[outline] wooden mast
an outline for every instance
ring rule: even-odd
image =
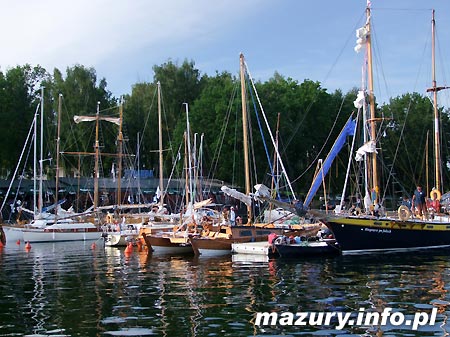
[[[367,26],[367,50],[368,72],[368,82],[370,113],[370,137],[371,141],[376,141],[376,123],[375,104],[373,84],[373,69],[372,64],[371,31],[370,19],[371,14],[370,5],[368,4],[366,8]],[[372,191],[376,192],[375,200],[372,200],[374,204],[378,204],[379,200],[378,199],[379,188],[378,184],[377,163],[376,152],[370,154],[372,169]]]
[[[249,164],[248,136],[247,116],[246,105],[245,75],[244,71],[245,63],[244,56],[241,52],[240,57],[240,71],[241,89],[242,111],[243,138],[244,157],[245,177],[245,194],[250,196],[251,189],[250,185]],[[253,211],[251,206],[247,206],[248,222],[249,224],[252,220],[252,213]]]
[[[95,117],[89,116],[74,116],[75,123],[86,122],[90,122],[95,121],[96,125],[96,132],[95,130],[96,135],[94,149],[95,164],[94,165],[94,200],[93,202],[94,210],[97,210],[99,197],[98,195],[99,165],[100,150],[99,141],[99,123],[101,120],[113,123],[119,126],[121,126],[122,117],[118,118],[112,117],[100,116],[99,111],[100,101],[97,104],[97,109]],[[76,152],[70,153],[72,152],[66,152],[69,154],[79,154],[77,155],[86,154],[93,154],[91,153]]]
[[[434,149],[435,171],[435,184],[434,188],[441,193],[441,184],[442,180],[441,173],[441,157],[440,146],[439,113],[438,107],[437,96],[438,91],[450,88],[448,87],[437,87],[436,77],[435,56],[435,11],[433,8],[432,13],[432,30],[431,28],[432,34],[432,87],[426,90],[429,92],[433,92],[433,98],[434,120]]]

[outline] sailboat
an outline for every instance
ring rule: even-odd
[[[211,199],[195,202],[196,191],[194,186],[195,184],[193,161],[193,151],[191,145],[191,141],[188,104],[185,102],[187,126],[184,134],[185,142],[185,159],[184,163],[185,169],[185,185],[185,208],[180,214],[179,219],[179,224],[168,230],[162,231],[152,234],[143,232],[142,235],[148,248],[155,253],[180,254],[194,254],[191,242],[191,238],[199,235],[206,224],[213,223],[218,220],[218,215],[211,210],[205,210],[202,208],[210,203]]]
[[[101,236],[101,233],[95,224],[84,219],[82,214],[78,214],[61,209],[58,202],[59,168],[60,133],[62,93],[60,94],[58,108],[58,127],[56,153],[57,157],[56,164],[56,187],[54,209],[54,214],[43,212],[42,187],[42,177],[43,171],[41,158],[40,163],[40,181],[38,207],[38,211],[31,223],[26,225],[22,230],[23,241],[31,243],[41,242],[76,241],[98,240]],[[43,104],[41,100],[41,124],[42,126]],[[41,153],[43,146],[41,141]],[[41,95],[43,100],[43,90]]]
[[[375,114],[371,60],[371,29],[370,25],[371,11],[369,2],[366,9],[367,18],[365,26],[357,30],[357,48],[366,46],[368,66],[368,93],[370,112],[370,117],[366,120],[370,126],[370,133],[366,142],[356,153],[368,160],[371,165],[365,165],[368,172],[365,179],[368,183],[365,189],[365,209],[353,214],[341,212],[340,214],[317,214],[321,221],[330,228],[338,242],[343,254],[355,254],[367,252],[404,251],[413,250],[450,247],[450,216],[436,212],[433,216],[423,217],[415,217],[406,206],[399,206],[397,214],[393,215],[383,214],[380,207],[377,168],[376,134],[377,120]],[[439,155],[439,120],[437,104],[437,92],[446,87],[437,87],[434,73],[434,42],[435,22],[433,9],[432,16],[432,63],[433,71],[432,88],[427,90],[433,92],[434,100],[435,154],[435,189],[429,194],[439,198],[441,189],[440,178],[441,171]],[[359,109],[365,108],[365,92],[360,92],[354,106]]]
[[[103,231],[102,235],[106,246],[126,246],[130,243],[135,243],[139,241],[139,232],[141,225],[144,221],[142,216],[138,215],[131,217],[121,213],[126,207],[129,211],[130,207],[136,208],[134,204],[127,207],[121,203],[121,185],[123,146],[123,135],[122,131],[123,111],[123,100],[122,98],[119,108],[119,129],[117,141],[118,145],[118,153],[117,157],[118,165],[117,192],[116,204],[111,206],[102,207],[98,207],[98,210],[108,210],[106,217],[106,223],[102,225]],[[113,210],[114,214],[108,211]],[[136,205],[139,207],[144,205]]]
[[[33,210],[26,209],[22,204],[17,207],[22,214],[28,213],[32,215],[32,221],[22,220],[15,225],[4,225],[3,228],[8,241],[18,242],[23,241],[31,243],[40,242],[75,241],[96,240],[100,238],[100,232],[94,224],[85,220],[83,217],[86,213],[81,214],[71,211],[62,209],[58,199],[59,173],[59,152],[60,130],[61,102],[63,95],[59,94],[58,119],[57,151],[56,168],[56,196],[53,205],[46,207],[43,206],[43,189],[42,187],[43,173],[43,105],[44,90],[42,87],[41,92],[41,99],[36,111],[24,149],[29,141],[32,129],[34,129],[34,167]],[[40,110],[41,135],[39,169],[37,167],[37,130],[39,111]],[[8,195],[11,189],[12,184],[17,175],[17,170],[20,164],[22,158],[22,154],[20,159],[9,188],[7,194]],[[5,206],[6,197],[1,208]],[[19,204],[18,200],[14,205],[14,207]],[[36,187],[39,181],[39,188]],[[39,178],[36,176],[39,172]]]
[[[240,72],[242,105],[243,151],[245,174],[245,194],[227,186],[222,186],[222,191],[226,194],[242,202],[247,208],[248,220],[246,224],[233,224],[227,222],[219,226],[207,228],[203,235],[192,237],[191,241],[195,254],[210,256],[229,254],[232,252],[232,244],[259,241],[267,241],[270,234],[274,233],[278,235],[310,236],[311,235],[315,236],[321,227],[321,223],[294,223],[287,221],[297,215],[295,208],[293,205],[274,200],[267,198],[268,188],[261,184],[255,186],[256,191],[255,196],[259,195],[262,200],[271,202],[282,207],[276,212],[280,215],[275,216],[274,212],[269,212],[267,222],[259,223],[255,222],[255,199],[251,195],[250,173],[247,120],[245,75],[248,70],[246,66],[244,55],[240,53]],[[275,145],[277,161],[282,168],[283,173],[286,172],[277,148]],[[295,199],[295,194],[288,180],[288,184]],[[268,128],[273,144],[275,142],[269,128]]]

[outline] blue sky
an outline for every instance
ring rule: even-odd
[[[3,10],[0,39],[2,50],[0,54],[0,69],[4,71],[10,67],[27,63],[34,65],[39,64],[50,71],[55,67],[65,72],[66,67],[78,64],[95,68],[99,78],[105,77],[110,91],[116,96],[130,92],[134,83],[153,80],[152,67],[171,60],[180,64],[186,59],[193,60],[201,73],[213,75],[217,72],[228,71],[237,75],[239,66],[239,52],[244,53],[251,73],[256,80],[267,80],[276,72],[302,82],[305,78],[321,82],[323,87],[330,91],[341,88],[344,92],[360,85],[363,54],[354,53],[355,32],[365,21],[365,0],[244,0],[200,0],[192,1],[170,0],[131,0],[127,1],[87,0],[69,1],[43,0],[39,1],[23,0],[15,2],[0,0]],[[450,0],[372,0],[372,17],[374,35],[375,75],[375,93],[382,101],[406,92],[416,91],[422,93],[431,85],[431,8],[436,9],[437,39],[436,65],[438,85],[449,85],[450,35]],[[449,94],[442,92],[441,104],[447,105]]]

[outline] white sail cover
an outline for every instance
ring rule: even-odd
[[[270,189],[266,186],[262,184],[258,184],[254,186],[256,192],[254,193],[254,197],[258,198],[259,197],[263,197],[270,198],[271,196]]]
[[[210,198],[207,199],[199,202],[196,202],[193,206],[195,210],[206,206],[212,203],[212,199]]]
[[[376,150],[376,143],[372,140],[367,142],[356,151],[355,161],[362,161],[366,153],[378,153]]]
[[[221,189],[224,193],[232,197],[241,201],[248,206],[251,206],[251,197],[243,193],[238,191],[235,189],[230,188],[226,186],[222,186]]]
[[[355,108],[359,109],[363,107],[364,102],[365,98],[365,94],[364,91],[360,90],[361,91],[358,91],[357,97],[355,101],[353,102],[355,107]]]
[[[114,117],[110,117],[90,116],[74,116],[74,122],[78,124],[78,123],[83,122],[92,121],[96,121],[97,119],[113,123],[120,126],[121,120],[122,119]]]
[[[355,52],[359,53],[363,46],[367,42],[367,38],[368,32],[366,27],[362,27],[356,30],[356,35],[357,39],[356,41],[356,45],[354,48]]]

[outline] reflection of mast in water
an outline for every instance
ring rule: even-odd
[[[32,331],[36,334],[41,333],[46,331],[44,327],[45,321],[48,316],[49,315],[45,315],[44,311],[47,301],[45,297],[44,284],[44,279],[45,273],[43,265],[39,256],[36,256],[33,265],[33,271],[32,280],[34,281],[33,296],[30,301],[28,306],[31,314],[31,317],[35,323]]]
[[[166,289],[165,284],[166,286],[164,271],[160,269],[158,269],[158,278],[157,276],[158,282],[159,294],[160,294],[159,298],[159,302],[155,305],[157,308],[161,309],[161,319],[162,329],[163,336],[167,337],[167,329],[169,325],[167,321],[166,310],[166,303],[164,299],[166,294]]]
[[[446,300],[447,291],[445,285],[445,283],[442,277],[444,270],[441,270],[434,272],[435,276],[431,279],[435,282],[435,287],[429,291],[430,293],[439,295],[437,301],[432,301],[432,305],[438,308],[438,313],[443,317],[443,321],[440,327],[443,330],[444,334],[443,336],[447,336],[450,335],[446,330],[447,321],[448,319],[447,312],[447,308],[450,304],[450,302]]]
[[[184,299],[188,299],[188,305],[184,306],[187,310],[182,314],[190,323],[191,336],[198,336],[198,328],[203,317],[199,303],[200,298],[199,294],[195,292],[192,285],[197,284],[195,269],[192,269],[188,261],[184,259],[170,258],[169,265],[162,268],[158,268],[158,278],[159,300],[155,306],[161,310],[161,328],[164,336],[173,335],[169,328],[182,329],[182,327],[170,322],[170,317],[179,317],[179,313],[175,316],[171,313],[169,309],[181,304],[179,303],[173,303],[173,298]],[[164,257],[164,261],[151,261],[154,263],[167,263],[167,257]],[[182,292],[180,292],[179,285],[182,285]]]

